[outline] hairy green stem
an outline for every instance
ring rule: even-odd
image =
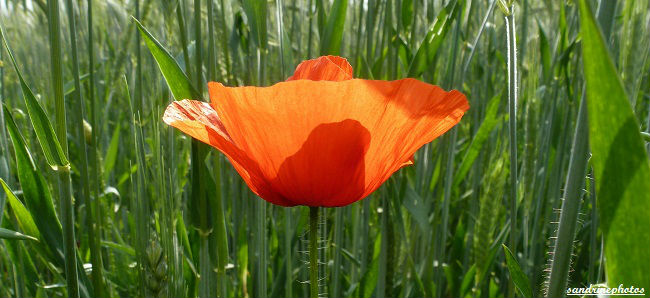
[[[291,208],[284,208],[284,227],[285,231],[284,240],[285,252],[286,280],[286,290],[285,295],[288,297],[292,297],[292,288],[293,282],[292,277],[293,273],[292,250],[292,241],[291,243],[293,232],[292,234],[291,217]]]
[[[309,265],[310,273],[310,298],[319,298],[318,261],[318,219],[319,207],[310,207],[310,216],[309,239],[309,251],[310,267]]]
[[[573,145],[566,182],[564,200],[563,200],[555,245],[552,257],[551,269],[547,297],[560,297],[564,296],[567,283],[575,233],[578,220],[582,190],[586,173],[588,157],[588,133],[586,103],[583,95],[579,109],[577,123],[573,140]]]

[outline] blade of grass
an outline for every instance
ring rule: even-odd
[[[512,251],[517,252],[518,214],[517,216],[518,184],[517,129],[518,80],[517,67],[516,31],[515,27],[514,8],[514,2],[512,2],[505,17],[507,31],[508,85],[509,132],[510,179],[510,189],[509,193],[511,202],[510,207],[510,237],[509,241]]]
[[[192,84],[189,79],[172,56],[149,32],[137,19],[133,18],[133,20],[137,25],[144,40],[152,55],[156,61],[173,95],[176,100],[187,99],[193,99],[198,100],[202,99],[202,96]]]
[[[102,177],[98,152],[100,152],[99,145],[100,145],[99,104],[96,102],[95,91],[94,61],[93,18],[92,0],[87,0],[88,36],[88,64],[89,68],[88,91],[90,103],[90,124],[93,129],[90,155],[91,165],[93,172],[92,176],[94,202],[91,202],[94,213],[91,216],[94,223],[93,228],[95,231],[91,237],[90,244],[92,248],[96,253],[91,255],[92,270],[92,276],[94,295],[99,298],[107,297],[107,292],[105,286],[103,270],[104,271],[103,259],[101,252],[101,244],[102,219],[103,215],[101,202],[99,198],[101,193],[101,183]],[[119,123],[117,130],[119,134]]]
[[[35,224],[31,214],[25,207],[22,203],[11,190],[4,180],[0,178],[0,182],[8,199],[9,205],[13,211],[20,230],[27,235],[31,236],[35,238],[40,238],[40,232]]]
[[[48,0],[48,18],[50,49],[51,73],[51,84],[54,92],[55,114],[56,124],[55,131],[61,145],[63,153],[67,158],[68,155],[65,100],[63,93],[63,74],[62,61],[63,61],[61,41],[59,9],[59,0]],[[70,173],[70,167],[66,165],[57,168],[59,188],[61,216],[63,220],[62,225],[62,233],[63,245],[65,265],[65,272],[67,288],[67,296],[74,298],[79,297],[79,288],[77,272],[76,255],[75,249],[76,245],[74,230],[74,205],[72,195],[72,191]]]
[[[650,219],[647,215],[650,209],[650,165],[639,130],[639,126],[607,49],[604,39],[587,2],[583,0],[579,2],[580,12],[584,72],[587,86],[587,101],[589,125],[589,141],[593,155],[593,163],[596,182],[599,222],[605,243],[607,283],[611,285],[623,283],[648,288],[650,287],[650,275],[645,264],[650,263],[650,233],[647,228],[650,224]]]
[[[266,1],[248,0],[243,0],[242,4],[250,25],[251,34],[254,41],[260,49],[265,50],[267,47],[268,40],[267,23],[267,5]]]
[[[429,30],[424,40],[418,49],[414,57],[409,66],[407,77],[418,77],[428,68],[432,68],[433,62],[438,50],[442,44],[451,25],[456,16],[458,11],[456,1],[450,1],[439,13],[435,21]]]
[[[585,100],[583,95],[580,105],[577,122],[574,135],[573,144],[565,188],[565,192],[563,200],[551,264],[551,269],[547,297],[557,297],[565,294],[574,242],[574,238],[577,225],[580,208],[581,197],[587,168],[588,154],[588,144],[587,109],[585,106]]]
[[[38,241],[38,239],[31,236],[22,234],[18,232],[2,228],[0,228],[0,239],[19,240],[27,240]]]
[[[524,273],[520,267],[515,257],[509,249],[508,247],[502,244],[506,258],[507,266],[513,281],[515,285],[520,292],[523,296],[528,298],[533,297],[532,292],[528,278]]]
[[[331,8],[327,21],[327,23],[320,41],[320,55],[339,55],[345,23],[348,1],[346,0],[335,0]]]
[[[182,49],[185,67],[185,72],[189,75],[191,74],[190,67],[190,60],[188,48],[188,44],[189,44],[187,36],[186,24],[183,11],[184,4],[184,0],[179,0],[176,8],[177,20],[179,27]]]
[[[144,97],[142,94],[142,79],[143,81],[142,72],[142,62],[141,51],[140,34],[135,32],[136,41],[135,45],[136,57],[136,70],[135,77],[134,100],[135,104],[134,106],[134,110],[140,113],[141,118],[144,114],[144,110],[145,106],[144,103]],[[134,0],[135,10],[135,18],[140,20],[140,0]]]
[[[494,128],[501,122],[501,117],[497,116],[499,105],[503,94],[499,93],[488,102],[485,116],[472,140],[469,148],[466,152],[458,171],[454,179],[454,188],[456,188],[463,180],[471,168],[472,165],[475,161],[479,154]]]
[[[194,50],[195,66],[195,78],[196,82],[195,86],[198,90],[199,94],[202,94],[203,86],[203,77],[202,73],[203,69],[203,60],[202,53],[203,49],[202,36],[202,28],[201,24],[202,20],[201,13],[201,0],[194,0],[194,31],[195,45]]]
[[[22,189],[26,207],[33,215],[33,220],[40,233],[40,237],[50,250],[53,252],[55,263],[59,265],[64,265],[63,238],[61,224],[55,212],[53,201],[45,180],[36,167],[24,140],[6,106],[4,110],[5,116],[6,126],[13,144],[16,159],[17,171],[17,175]]]
[[[46,159],[49,165],[54,168],[58,166],[67,166],[69,163],[59,141],[45,112],[36,99],[33,93],[25,81],[17,65],[10,47],[5,37],[4,29],[0,26],[0,35],[4,46],[8,54],[14,68],[19,79],[24,99],[30,118],[32,124]]]
[[[97,225],[95,223],[94,208],[90,196],[90,186],[88,170],[88,164],[87,141],[84,129],[85,103],[82,97],[78,58],[77,41],[76,37],[79,33],[77,32],[74,12],[74,8],[72,0],[66,0],[66,10],[68,13],[68,22],[70,37],[72,72],[75,89],[72,95],[73,105],[71,121],[76,130],[77,145],[80,155],[80,163],[78,166],[81,185],[81,199],[85,203],[88,216],[86,219],[86,227],[90,241],[90,249],[91,259],[96,260],[100,257],[101,251],[95,238]],[[99,286],[99,292],[93,292],[95,297],[103,297],[103,280],[94,280],[101,277],[101,267],[93,267],[93,285]]]

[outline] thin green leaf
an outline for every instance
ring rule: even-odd
[[[383,235],[379,234],[374,243],[374,248],[372,256],[372,260],[361,280],[360,296],[365,298],[367,297],[371,297],[374,290],[377,284],[378,280],[378,273],[379,257],[381,250],[381,239]]]
[[[63,245],[62,241],[63,237],[61,223],[56,215],[51,195],[45,180],[36,166],[21,134],[20,133],[8,108],[5,105],[4,112],[6,126],[13,144],[16,158],[17,175],[23,191],[23,195],[27,209],[32,213],[34,222],[41,234],[39,239],[43,239],[45,244],[53,251],[58,265],[63,265]]]
[[[528,277],[524,274],[519,265],[516,259],[512,253],[506,245],[502,244],[505,253],[507,266],[511,277],[516,287],[524,297],[532,297],[532,291]]]
[[[54,131],[53,127],[48,118],[47,115],[36,99],[33,93],[25,81],[17,65],[12,52],[5,37],[4,30],[0,25],[0,37],[14,67],[19,79],[23,95],[30,119],[48,164],[52,167],[67,166],[69,163]]]
[[[403,0],[405,1],[401,1],[401,15],[402,27],[406,28],[410,27],[413,21],[414,13],[414,7],[413,0]]]
[[[101,245],[106,248],[110,248],[116,251],[120,251],[127,254],[132,257],[135,257],[135,250],[133,247],[123,244],[102,240]]]
[[[114,167],[117,160],[118,151],[119,151],[121,125],[120,125],[118,121],[118,124],[114,131],[109,144],[104,161],[104,178],[107,179],[110,175]]]
[[[243,0],[243,7],[249,22],[251,30],[251,34],[258,47],[262,49],[266,49],[268,43],[267,20],[267,2],[258,0]]]
[[[430,226],[427,214],[428,211],[426,207],[424,199],[409,185],[407,187],[406,194],[403,201],[403,206],[408,210],[412,217],[418,225],[423,233],[428,233],[431,227]]]
[[[599,213],[599,222],[605,243],[606,275],[610,286],[622,284],[642,288],[650,288],[650,272],[647,264],[650,264],[650,215],[650,167],[647,154],[639,130],[639,125],[606,46],[602,35],[586,0],[580,0],[581,29],[584,71],[586,80],[590,146],[592,151],[593,164],[596,184],[596,195]]]
[[[321,55],[338,55],[340,51],[344,28],[348,2],[347,0],[335,0],[330,10],[326,26],[320,42],[321,47],[320,51]]]
[[[2,184],[4,191],[7,196],[8,202],[12,209],[16,218],[19,228],[26,234],[34,237],[35,238],[40,238],[40,233],[37,228],[32,217],[31,213],[27,210],[23,204],[16,196],[8,186],[5,181],[0,178],[0,184]]]
[[[472,264],[470,268],[466,273],[462,280],[460,290],[460,297],[465,297],[469,292],[473,283],[476,273],[476,264]]]
[[[471,168],[472,165],[478,156],[484,144],[488,139],[489,135],[501,120],[501,118],[497,114],[502,94],[498,93],[489,101],[486,110],[485,118],[484,119],[476,133],[464,157],[457,173],[454,178],[454,187],[458,186],[463,180]]]
[[[433,63],[435,56],[443,41],[453,20],[457,14],[457,8],[456,1],[450,1],[439,13],[435,21],[429,30],[424,40],[418,49],[413,60],[411,62],[408,72],[408,77],[418,77],[423,73],[426,68],[431,68],[431,64]]]
[[[551,54],[550,45],[546,34],[538,19],[537,23],[539,31],[540,45],[540,50],[542,66],[543,76],[545,82],[548,83],[552,75],[551,60]]]
[[[28,240],[39,241],[35,238],[27,235],[22,234],[18,232],[2,228],[0,228],[0,239],[4,239],[23,240]]]
[[[151,34],[137,19],[133,18],[133,20],[137,25],[140,32],[147,46],[157,63],[173,95],[176,100],[189,99],[193,99],[198,100],[203,99],[201,95],[192,84],[173,57]]]

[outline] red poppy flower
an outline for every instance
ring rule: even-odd
[[[218,149],[225,155],[253,192],[269,202],[283,206],[300,205],[330,207],[345,206],[368,196],[401,167],[412,163],[411,157],[421,146],[432,141],[458,123],[469,106],[465,96],[456,90],[448,92],[438,87],[412,79],[388,81],[352,79],[352,68],[345,58],[327,56],[302,62],[288,80],[269,87],[227,87],[213,81],[208,84],[211,103],[189,100],[175,101],[167,107],[162,120],[187,134]]]

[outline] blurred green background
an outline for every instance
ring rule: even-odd
[[[195,87],[198,97],[207,98],[206,81],[218,81],[230,86],[250,85],[267,86],[286,79],[301,61],[329,53],[347,58],[359,78],[390,80],[412,77],[466,94],[471,107],[457,127],[415,153],[415,165],[399,171],[370,197],[343,208],[322,209],[319,232],[319,293],[332,297],[531,297],[564,295],[567,287],[584,287],[599,283],[650,288],[650,174],[648,156],[650,97],[650,1],[558,1],[378,0],[7,0],[0,2],[1,24],[17,65],[15,69],[5,46],[0,71],[0,177],[5,191],[0,193],[0,297],[69,297],[78,292],[84,297],[307,297],[309,293],[307,255],[308,207],[280,208],[254,196],[219,151],[191,145],[191,139],[160,121],[165,108],[181,91],[168,88],[161,70],[172,73],[175,60],[182,71],[168,78]],[[142,22],[142,33],[131,16]]]

